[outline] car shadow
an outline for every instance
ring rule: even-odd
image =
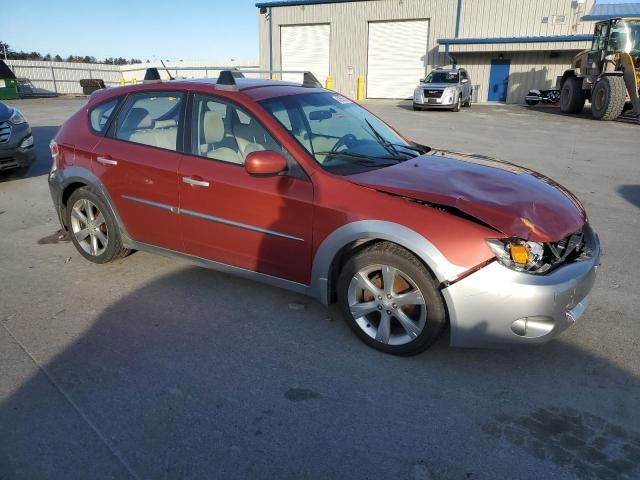
[[[92,478],[152,478],[175,479],[224,478],[344,478],[344,468],[353,468],[349,478],[529,478],[529,472],[537,472],[537,478],[640,478],[640,413],[635,403],[640,394],[640,383],[636,375],[596,354],[560,340],[536,348],[511,350],[449,349],[445,337],[425,354],[405,359],[386,355],[363,345],[337,317],[337,312],[300,296],[200,268],[185,267],[134,290],[100,312],[92,326],[0,403],[0,478]],[[12,339],[37,362],[38,356],[12,332]],[[607,312],[594,308],[589,313],[606,321]],[[287,308],[292,299],[307,307],[303,310]],[[0,328],[13,332],[11,322],[5,321]],[[425,470],[433,476],[415,476]]]
[[[58,131],[59,126],[31,126],[34,138],[34,146],[36,153],[36,158],[27,171],[11,170],[0,172],[0,183],[21,179],[35,177],[47,174],[51,170],[52,159],[49,148],[49,144]]]
[[[620,195],[627,201],[636,207],[640,208],[640,185],[620,185],[617,190]]]

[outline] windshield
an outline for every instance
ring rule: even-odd
[[[259,102],[272,116],[280,122],[299,143],[303,146],[322,167],[334,173],[343,174],[355,173],[359,171],[393,165],[426,152],[428,148],[409,143],[404,140],[382,121],[352,101],[338,94],[330,92],[319,92],[266,99]]]
[[[455,84],[459,82],[459,75],[457,72],[445,71],[433,71],[425,79],[424,83],[450,83]]]
[[[616,23],[612,28],[609,43],[609,51],[619,52],[634,53],[637,55],[640,50],[640,21],[633,21],[623,20]]]

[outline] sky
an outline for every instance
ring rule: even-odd
[[[37,51],[43,54],[94,56],[99,59],[122,56],[126,58],[183,60],[258,60],[258,10],[255,6],[256,0],[114,0],[93,2],[85,0],[36,0],[22,1],[0,0],[0,39],[10,45],[13,50]]]
[[[0,0],[0,7],[6,2],[8,7],[0,8],[4,17],[0,21],[0,39],[10,45],[14,50],[35,51],[46,54],[93,56],[99,59],[110,57],[138,58],[142,60],[204,60],[227,61],[231,59],[256,61],[258,57],[258,15],[254,0],[111,0],[107,2],[81,0],[38,0],[20,1]],[[640,3],[640,0],[597,0],[601,3]]]

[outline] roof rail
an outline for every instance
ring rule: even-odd
[[[299,73],[303,74],[303,79],[302,86],[305,88],[324,88],[318,80],[310,71],[278,70],[236,70],[222,70],[219,75],[216,85],[216,88],[223,90],[237,90],[235,78],[244,78],[243,72],[255,74],[256,73],[269,73],[270,75],[276,73]]]

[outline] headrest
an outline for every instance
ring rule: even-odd
[[[154,123],[154,128],[156,129],[169,128],[175,127],[177,126],[177,122],[173,119],[167,119],[163,120],[156,120]]]
[[[204,113],[203,122],[204,141],[209,144],[220,142],[224,137],[224,124],[221,114],[215,111],[208,111]]]
[[[133,130],[139,128],[147,128],[151,126],[151,121],[148,110],[138,107],[136,108],[132,108],[130,112],[127,115],[121,127],[124,130]]]

